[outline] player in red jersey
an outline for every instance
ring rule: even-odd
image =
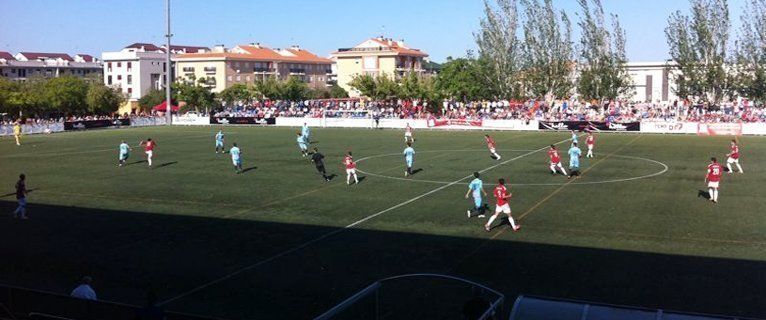
[[[155,143],[151,138],[148,138],[146,142],[142,141],[141,140],[140,145],[144,146],[145,152],[145,153],[147,157],[148,166],[150,167],[152,166],[153,150],[156,145],[156,141]]]
[[[350,152],[349,150],[343,161],[344,166],[345,165],[347,176],[347,185],[351,185],[351,177],[353,176],[354,181],[357,185],[359,181],[355,170],[356,169],[356,165],[353,159],[351,150]]]
[[[588,132],[587,134],[586,143],[588,151],[587,152],[586,157],[594,157],[593,151],[595,143],[595,139],[591,132]]]
[[[718,163],[716,158],[712,157],[710,163],[707,168],[707,172],[705,178],[705,182],[707,182],[711,202],[717,203],[718,199],[718,192],[720,180],[722,173],[722,166]]]
[[[499,216],[500,213],[505,213],[511,226],[513,231],[518,231],[521,227],[520,225],[516,225],[514,220],[511,215],[511,209],[509,205],[509,200],[511,199],[512,195],[507,189],[505,185],[505,181],[502,177],[498,182],[499,182],[495,189],[494,188],[493,194],[496,199],[496,209],[494,214],[490,217],[488,221],[485,225],[485,231],[491,231],[491,225],[495,219]]]
[[[491,154],[491,157],[495,160],[500,160],[501,156],[496,152],[496,147],[494,139],[487,134],[485,134],[485,138],[487,145],[488,148]]]
[[[413,128],[407,122],[405,129],[405,133],[404,140],[405,144],[409,142],[414,142],[413,132]]]
[[[730,153],[727,154],[728,160],[727,158],[727,162],[728,172],[731,173],[733,172],[731,164],[734,163],[737,167],[740,173],[743,173],[743,170],[739,163],[739,148],[737,143],[736,140],[731,140]]]
[[[550,168],[554,176],[557,172],[557,168],[566,176],[567,174],[560,161],[560,157],[556,148],[555,145],[551,145],[549,151],[548,150],[548,155],[550,159]]]

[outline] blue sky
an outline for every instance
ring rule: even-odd
[[[403,38],[407,44],[428,52],[434,61],[441,62],[448,56],[463,56],[467,50],[475,48],[472,32],[477,30],[483,7],[481,0],[249,0],[172,0],[172,25],[175,44],[210,46],[223,43],[228,47],[243,43],[258,42],[273,47],[284,47],[297,44],[323,57],[339,47],[350,47],[367,38],[382,34],[397,39]],[[0,51],[33,51],[99,54],[104,51],[115,51],[133,42],[150,42],[159,44],[164,42],[164,0],[2,0],[0,11]],[[618,14],[627,34],[627,54],[631,61],[654,61],[668,58],[664,30],[669,13],[678,9],[687,10],[688,0],[602,0],[606,11]],[[577,20],[578,5],[575,0],[553,0],[557,7],[568,12],[574,24]],[[730,0],[730,8],[735,28],[744,0]]]

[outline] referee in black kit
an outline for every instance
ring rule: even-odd
[[[328,183],[331,179],[327,176],[325,167],[323,159],[324,159],[324,155],[320,153],[317,147],[314,147],[314,152],[312,156],[311,157],[312,163],[313,161],[315,165],[318,172],[322,174],[323,177]]]

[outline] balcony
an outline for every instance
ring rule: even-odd
[[[275,73],[275,70],[271,68],[263,67],[255,67],[253,70],[254,73]]]
[[[301,74],[305,74],[306,69],[304,68],[290,68],[289,71],[290,74],[296,75]]]

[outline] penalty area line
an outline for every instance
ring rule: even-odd
[[[158,305],[164,305],[176,301],[220,283],[248,271],[290,254],[301,250],[325,239],[329,238],[346,231],[384,214],[402,207],[445,189],[473,176],[471,174],[422,194],[383,210],[365,217],[352,223],[302,243],[296,246],[271,256],[265,259],[243,267],[230,273],[200,285],[159,303]],[[543,147],[501,162],[481,170],[477,172],[483,173],[516,160],[520,159],[547,149],[549,145]],[[556,145],[572,140],[568,138],[552,144]]]

